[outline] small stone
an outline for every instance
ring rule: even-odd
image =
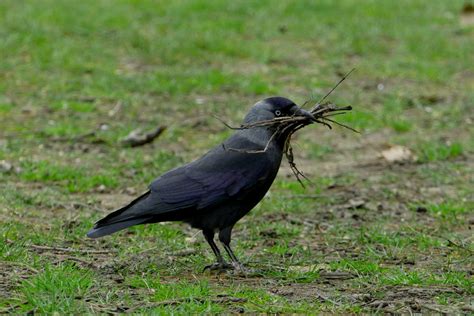
[[[360,208],[364,206],[365,202],[364,200],[360,199],[350,199],[349,202],[350,207],[353,208]]]
[[[107,189],[107,187],[105,185],[101,184],[97,189],[98,192],[100,193],[104,193]]]
[[[201,97],[197,97],[196,99],[195,97],[195,103],[199,105],[201,105],[205,103],[205,99]]]
[[[101,123],[103,124],[100,124],[100,130],[103,131],[107,131],[109,129],[109,125],[105,123]]]
[[[8,173],[12,171],[13,169],[13,165],[5,160],[0,160],[0,172]]]
[[[134,195],[136,194],[136,190],[135,189],[131,187],[127,187],[125,190],[126,193],[130,195]]]

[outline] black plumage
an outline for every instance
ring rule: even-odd
[[[242,267],[230,247],[231,233],[234,224],[254,207],[264,196],[269,189],[277,174],[282,158],[286,139],[293,127],[261,126],[236,131],[233,135],[200,158],[186,165],[174,169],[164,174],[152,182],[148,191],[124,207],[99,220],[87,235],[92,238],[101,237],[134,225],[167,221],[181,221],[189,223],[193,228],[201,229],[217,258],[217,263],[208,267],[214,269],[221,269],[231,267]],[[290,100],[280,97],[272,97],[259,102],[252,107],[244,120],[245,125],[282,116],[306,116],[308,125],[314,119],[310,113],[301,109]],[[214,240],[215,233],[219,233],[219,238],[232,261],[232,266],[225,263]]]

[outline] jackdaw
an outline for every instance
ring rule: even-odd
[[[302,124],[311,124],[314,120],[314,116],[290,100],[282,97],[270,97],[255,104],[245,117],[243,124],[250,124],[279,117],[294,116],[305,117],[297,123],[290,123],[286,126],[262,126],[238,130],[221,144],[212,149],[200,158],[186,165],[170,170],[153,181],[146,192],[125,206],[111,213],[97,222],[86,236],[93,238],[105,236],[134,225],[171,221],[183,221],[202,231],[218,261],[205,269],[222,270],[233,268],[243,270],[242,266],[230,247],[232,229],[236,222],[249,212],[265,196],[276,176],[281,163],[286,141],[293,129]],[[231,260],[232,265],[225,262],[214,240],[214,234],[218,232],[218,238]]]

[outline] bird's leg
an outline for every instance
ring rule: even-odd
[[[219,249],[215,243],[214,240],[214,232],[211,230],[203,230],[203,233],[206,239],[215,255],[217,259],[217,262],[213,264],[209,265],[204,268],[204,271],[208,269],[212,271],[216,270],[219,271],[223,271],[234,268],[233,267],[233,266],[225,262],[221,254]]]
[[[231,237],[231,233],[232,227],[227,227],[219,231],[219,239],[220,241],[223,245],[225,250],[229,256],[232,262],[233,267],[237,270],[241,272],[245,272],[246,270],[244,267],[237,258],[230,246]]]
[[[239,270],[244,270],[244,267],[237,258],[228,244],[224,244],[224,248],[228,254],[232,261],[233,267]]]

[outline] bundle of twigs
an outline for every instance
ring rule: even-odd
[[[330,129],[332,129],[331,123],[335,124],[355,132],[359,132],[354,129],[346,125],[333,120],[330,117],[343,114],[353,109],[351,106],[339,107],[331,103],[322,104],[318,102],[309,112],[315,117],[315,122],[326,126]],[[290,133],[285,142],[285,146],[284,153],[287,160],[293,173],[300,184],[305,187],[303,181],[302,183],[301,176],[309,182],[312,182],[298,169],[294,160],[293,149],[291,145],[291,138],[294,133],[305,126],[309,125],[307,120],[297,125],[298,126],[293,127]]]
[[[358,131],[344,124],[338,122],[332,119],[333,116],[340,115],[352,110],[352,106],[339,107],[332,103],[325,101],[330,94],[351,74],[354,68],[348,73],[323,97],[308,111],[314,116],[314,121],[309,121],[307,117],[297,116],[276,117],[270,120],[265,120],[247,124],[243,124],[238,127],[233,127],[221,120],[221,122],[231,129],[238,130],[249,129],[259,127],[276,127],[275,131],[263,149],[259,150],[243,150],[247,153],[259,153],[266,152],[274,138],[279,134],[288,133],[285,143],[284,153],[292,171],[299,183],[304,187],[301,177],[311,182],[297,167],[294,160],[293,150],[291,144],[291,138],[294,133],[302,128],[315,122],[324,125],[330,129],[332,129],[331,123],[345,128],[358,133]],[[238,151],[243,151],[239,149],[227,148],[227,150]],[[303,104],[302,108],[310,102],[310,99]]]

